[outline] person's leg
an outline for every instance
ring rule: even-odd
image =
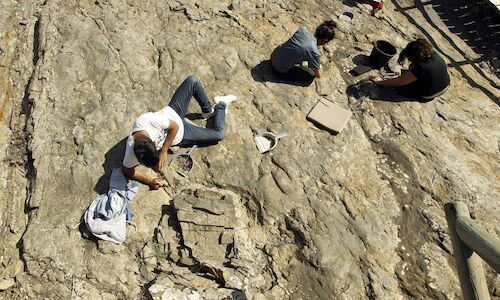
[[[191,75],[187,77],[177,89],[173,96],[171,101],[168,106],[172,107],[179,115],[182,118],[186,115],[187,109],[192,96],[195,98],[202,109],[203,112],[210,112],[212,109],[212,105],[209,100],[200,82],[195,76]]]
[[[212,145],[217,143],[223,139],[225,135],[225,112],[226,104],[220,101],[214,108],[214,114],[207,124],[207,128],[202,128],[183,121],[184,127],[184,134],[183,139],[179,145],[180,146],[185,147],[193,145]]]
[[[288,82],[299,82],[304,83],[308,85],[312,83],[315,77],[307,72],[297,67],[294,67],[285,73],[282,73],[274,69],[273,69],[275,74],[278,78]]]
[[[315,77],[306,71],[302,69],[297,67],[294,67],[286,73],[286,76],[291,79],[293,80],[305,82],[313,81]]]
[[[398,87],[395,87],[394,90],[401,96],[406,98],[410,98],[407,100],[410,100],[422,102],[426,102],[428,100],[423,99],[421,93],[421,88],[418,84],[414,83],[410,83],[410,84]]]

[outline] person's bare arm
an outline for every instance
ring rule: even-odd
[[[393,87],[404,86],[416,81],[417,79],[414,74],[410,71],[405,71],[398,77],[390,79],[382,80],[380,81],[374,80],[375,83],[382,86]]]
[[[135,170],[135,168],[128,168],[124,166],[122,166],[122,171],[123,173],[128,179],[135,180],[143,184],[147,185],[152,189],[157,189],[163,186],[163,181],[159,178],[154,178],[148,177],[138,171]]]
[[[160,157],[157,168],[157,172],[163,168],[167,153],[168,149],[172,143],[179,129],[179,125],[174,121],[170,119],[169,126],[167,129],[167,136],[162,147],[159,152],[159,157]]]
[[[319,69],[313,69],[314,73],[316,78],[321,78],[321,74],[322,74],[321,68],[317,68]]]

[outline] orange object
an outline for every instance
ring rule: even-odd
[[[370,0],[370,5],[374,8],[372,9],[376,9],[381,10],[383,8],[384,4],[384,2],[379,0],[380,1],[374,0]]]

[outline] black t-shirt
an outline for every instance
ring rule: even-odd
[[[450,81],[449,75],[447,70],[447,66],[443,59],[435,52],[433,52],[430,57],[425,60],[414,65],[410,70],[417,79],[416,84],[418,88],[419,92],[422,96],[430,96],[439,92],[446,88],[449,85]]]

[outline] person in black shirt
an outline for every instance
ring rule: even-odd
[[[372,80],[377,84],[381,86],[392,87],[400,94],[428,101],[443,94],[447,89],[450,83],[450,78],[447,70],[447,66],[443,59],[434,51],[432,46],[426,39],[418,39],[409,43],[399,56],[398,62],[401,64],[408,58],[410,65],[409,70],[403,72],[399,77],[383,80]]]

